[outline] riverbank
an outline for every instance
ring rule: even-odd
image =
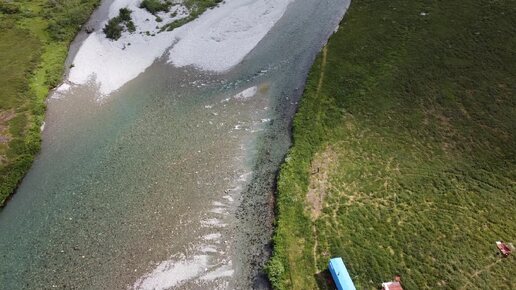
[[[0,33],[2,41],[0,45],[0,72],[2,76],[0,98],[0,206],[4,205],[30,167],[35,156],[39,151],[41,140],[40,136],[45,112],[45,101],[50,89],[54,88],[60,81],[62,76],[69,45],[100,1],[96,0],[81,1],[77,0],[69,1],[55,1],[39,0],[27,2],[1,2],[0,7]]]
[[[328,289],[326,268],[329,257],[342,256],[358,289],[375,289],[398,272],[407,289],[488,289],[513,289],[516,282],[508,273],[516,271],[511,259],[499,260],[494,242],[501,239],[512,243],[516,238],[516,227],[511,221],[514,215],[516,167],[514,80],[515,76],[515,32],[512,19],[516,12],[510,1],[486,2],[476,0],[429,3],[422,1],[371,1],[355,0],[340,27],[316,61],[309,76],[303,98],[294,122],[293,145],[282,167],[278,182],[276,231],[274,239],[274,257],[269,263],[269,277],[276,289]]]

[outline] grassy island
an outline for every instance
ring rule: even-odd
[[[43,121],[45,109],[44,102],[49,91],[58,84],[61,79],[68,50],[69,44],[98,4],[100,0],[13,0],[15,1],[0,1],[0,76],[0,152],[0,206],[4,205],[5,201],[13,192],[30,166],[35,155],[39,151],[40,143],[40,127]]]
[[[270,280],[276,289],[328,289],[324,271],[331,256],[343,257],[357,289],[377,289],[382,281],[390,281],[394,274],[400,274],[406,289],[516,289],[516,266],[513,255],[503,260],[497,253],[495,241],[516,242],[516,98],[516,27],[514,23],[516,8],[514,1],[452,0],[448,1],[354,0],[339,29],[316,60],[307,81],[305,92],[293,125],[293,145],[282,167],[278,182],[276,231],[274,239],[274,255],[268,266]]]

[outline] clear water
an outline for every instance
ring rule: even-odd
[[[95,89],[87,86],[75,89],[58,99],[49,99],[47,119],[42,151],[14,197],[0,213],[0,289],[122,289],[126,288],[159,289],[267,289],[262,268],[270,253],[273,213],[273,195],[275,175],[290,143],[289,126],[309,68],[315,56],[339,22],[348,4],[347,0],[296,0],[277,24],[241,64],[225,74],[210,74],[190,68],[175,68],[159,60],[138,77],[101,103],[95,102]],[[231,97],[250,86],[258,86],[258,92],[254,97],[244,100]]]

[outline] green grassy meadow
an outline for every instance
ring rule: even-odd
[[[201,15],[207,10],[216,7],[223,0],[184,0],[183,3],[189,10],[189,15],[184,18],[176,20],[165,25],[161,28],[161,32],[166,30],[171,31],[185,24],[194,20]],[[152,0],[150,1],[156,1]]]
[[[448,1],[354,0],[339,29],[316,60],[308,78],[303,98],[293,124],[293,145],[282,167],[278,181],[276,233],[274,239],[274,255],[268,266],[269,276],[275,289],[329,289],[324,274],[329,257],[342,256],[358,289],[378,289],[382,281],[389,281],[398,272],[406,289],[516,289],[516,262],[513,256],[501,260],[495,245],[496,239],[516,243],[516,1],[452,0]],[[309,193],[323,198],[320,210],[314,214],[317,199],[307,197]]]
[[[0,157],[0,206],[4,205],[5,201],[12,193],[30,166],[35,155],[39,151],[40,143],[40,127],[44,117],[45,107],[44,102],[49,90],[57,86],[62,76],[69,45],[80,28],[100,1],[96,0],[20,0],[10,1],[0,0],[0,76]]]

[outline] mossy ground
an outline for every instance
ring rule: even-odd
[[[516,289],[516,265],[513,257],[500,259],[494,242],[500,239],[516,243],[516,99],[515,95],[516,81],[516,1],[453,0],[449,1],[354,0],[340,27],[312,68],[294,125],[293,145],[282,168],[278,182],[277,211],[277,227],[274,239],[274,255],[269,267],[271,281],[276,289],[330,289],[322,274],[330,257],[339,256],[343,258],[358,289],[377,289],[382,281],[389,281],[395,273],[401,274],[405,289]],[[310,206],[306,198],[311,182],[324,175],[324,205],[321,213],[315,220],[310,214]],[[315,156],[331,156],[333,164],[325,174],[314,174],[312,164],[320,162]],[[324,154],[330,148],[333,154]]]
[[[0,73],[2,77],[0,83],[0,207],[4,204],[6,199],[11,195],[25,173],[29,169],[35,155],[39,151],[40,143],[40,127],[44,117],[45,107],[44,102],[49,90],[57,85],[61,79],[69,44],[80,28],[100,1],[96,0],[22,0],[18,1],[0,2]]]

